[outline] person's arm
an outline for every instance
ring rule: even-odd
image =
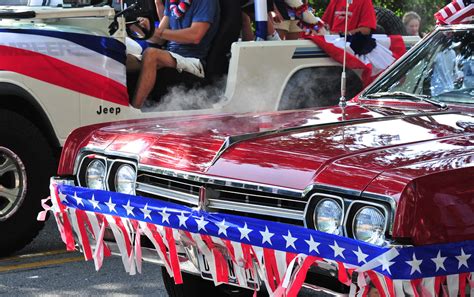
[[[349,31],[349,34],[354,34],[358,32],[362,33],[364,35],[368,35],[370,34],[372,29],[368,27],[360,27],[358,28],[357,28],[353,30]]]
[[[350,31],[349,33],[352,34],[359,32],[365,35],[370,35],[371,31],[376,29],[376,16],[374,8],[371,0],[363,0],[360,8],[356,16],[354,16],[358,18],[358,24],[356,29]]]
[[[168,26],[164,27],[160,26],[155,33],[153,38],[157,37],[162,40],[167,40],[185,44],[199,44],[209,29],[211,24],[206,22],[193,22],[189,28],[182,29],[176,30],[171,30]]]
[[[163,38],[162,34],[164,30],[169,28],[169,17],[164,15],[160,22],[153,35],[148,41],[152,43],[161,44],[162,44],[167,41]],[[148,27],[149,29],[149,24],[147,20],[143,18],[144,22],[143,20],[144,23],[140,22],[141,26]]]
[[[163,19],[164,15],[164,7],[163,0],[155,0],[156,10],[157,8],[157,14],[160,21]]]

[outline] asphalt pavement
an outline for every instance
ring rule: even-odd
[[[116,257],[105,258],[102,270],[95,271],[94,263],[85,261],[81,253],[77,252],[67,252],[58,232],[54,219],[50,218],[45,227],[30,245],[8,258],[0,258],[0,296],[14,297],[19,296],[25,297],[34,296],[140,296],[167,296],[166,292],[162,283],[161,270],[158,266],[150,263],[143,262],[142,274],[131,276],[125,272],[120,258]],[[317,296],[306,290],[302,290],[299,297]]]
[[[132,276],[128,275],[123,268],[121,260],[117,257],[105,258],[103,267],[97,272],[94,267],[94,263],[85,261],[81,253],[77,252],[66,252],[65,246],[60,239],[54,220],[50,219],[38,237],[28,246],[11,257],[0,259],[0,296],[120,296],[168,296],[162,284],[161,270],[158,266],[148,263],[143,263],[143,273]]]

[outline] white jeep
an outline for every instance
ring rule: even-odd
[[[213,80],[195,82],[202,88],[174,88],[157,103],[142,110],[133,109],[128,102],[128,94],[132,94],[138,73],[126,72],[125,64],[127,29],[127,14],[106,4],[91,6],[90,0],[81,0],[70,6],[65,0],[61,7],[21,6],[0,6],[0,256],[16,251],[30,242],[43,226],[35,218],[41,207],[39,199],[46,196],[48,180],[54,173],[60,151],[69,133],[77,127],[102,122],[149,117],[172,117],[198,114],[263,111],[333,105],[339,96],[341,65],[333,60],[310,41],[304,40],[277,42],[237,42],[240,26],[240,6],[236,0],[221,0],[222,23],[207,64]],[[348,97],[355,95],[362,87],[359,73],[348,71]],[[158,85],[170,77],[166,73],[158,74]],[[405,38],[407,46],[413,45],[418,39]],[[138,9],[132,16],[150,12]],[[181,82],[189,83],[186,77],[181,77]],[[161,85],[158,90],[168,90]],[[23,4],[27,0],[17,0]],[[6,0],[11,4],[15,0]]]

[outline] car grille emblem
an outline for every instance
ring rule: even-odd
[[[207,211],[207,208],[209,204],[209,202],[207,198],[207,191],[205,187],[203,186],[201,186],[199,190],[199,197],[198,206],[199,210],[202,210]]]

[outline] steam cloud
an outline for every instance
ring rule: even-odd
[[[224,93],[227,79],[227,75],[213,82],[213,84],[201,87],[197,87],[189,88],[182,84],[169,88],[168,93],[162,97],[160,101],[151,100],[147,100],[142,110],[146,112],[163,111],[171,111],[205,109],[212,109],[214,105],[221,103],[225,100]]]

